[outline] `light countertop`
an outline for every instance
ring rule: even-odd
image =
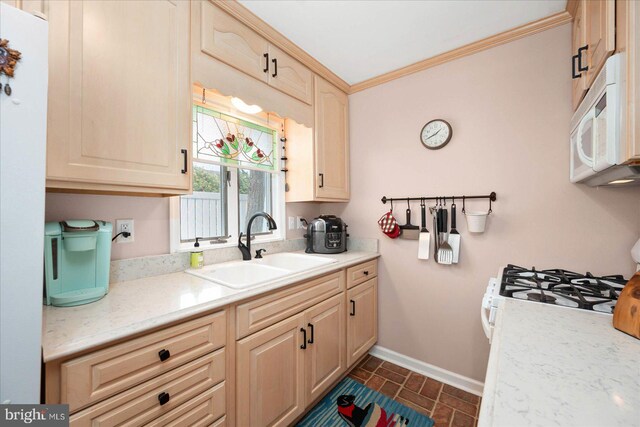
[[[61,307],[43,306],[43,333],[42,342],[44,363],[69,355],[191,316],[218,308],[307,279],[367,261],[379,257],[379,253],[355,251],[328,255],[318,255],[337,259],[337,262],[282,278],[253,288],[239,290],[228,288],[183,272],[157,276],[111,284],[108,294],[99,301],[85,305],[73,307]]]
[[[479,427],[490,426],[640,426],[640,340],[614,329],[612,325],[612,316],[583,310],[568,309],[551,305],[527,302],[506,298],[499,309],[497,315],[479,419]]]

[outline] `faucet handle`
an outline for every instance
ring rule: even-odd
[[[257,251],[256,249],[256,253],[255,257],[256,259],[263,258],[262,256],[262,252],[266,252],[268,250],[264,249],[258,249]]]

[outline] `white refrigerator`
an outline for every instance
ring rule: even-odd
[[[1,90],[0,95],[0,403],[40,403],[40,391],[44,221],[47,111],[48,54],[48,23],[44,20],[0,2],[0,39],[9,40],[8,47],[21,52],[21,58],[16,64],[14,79],[0,73]],[[7,82],[12,90],[10,97],[4,90]]]

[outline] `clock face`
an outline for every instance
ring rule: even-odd
[[[424,146],[430,149],[437,149],[441,148],[449,142],[452,136],[452,129],[448,122],[440,119],[429,121],[422,129],[421,134],[421,140]]]

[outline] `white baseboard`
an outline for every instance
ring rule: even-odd
[[[383,360],[390,362],[426,376],[458,388],[482,397],[484,383],[455,373],[424,362],[401,354],[389,349],[376,345],[371,348],[369,353]]]

